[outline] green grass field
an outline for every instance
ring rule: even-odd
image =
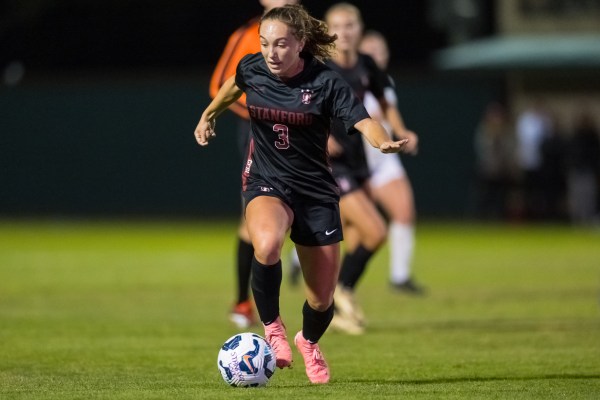
[[[236,331],[226,319],[232,301],[235,222],[162,223],[158,222],[27,222],[1,221],[0,226],[0,399],[300,399],[447,398],[508,399],[520,398],[600,399],[600,232],[555,226],[516,227],[454,223],[423,223],[418,226],[415,260],[416,276],[430,288],[427,297],[412,298],[390,292],[387,285],[387,248],[378,253],[357,292],[370,322],[367,335],[351,337],[328,331],[320,343],[333,371],[330,385],[314,387],[308,383],[300,356],[295,352],[296,366],[290,370],[277,371],[266,389],[234,389],[223,384],[215,363],[220,344]],[[291,289],[284,277],[281,309],[291,336],[301,327],[302,288]]]

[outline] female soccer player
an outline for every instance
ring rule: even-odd
[[[373,152],[369,147],[365,149],[371,175],[369,182],[371,196],[383,209],[390,219],[388,239],[390,244],[390,284],[393,289],[404,293],[417,295],[423,294],[424,289],[414,281],[411,275],[411,263],[414,246],[414,224],[416,216],[412,186],[399,157],[381,157],[379,152]],[[360,52],[371,56],[379,68],[383,71],[387,70],[389,59],[389,49],[385,37],[377,31],[369,30],[363,36],[360,43]],[[365,107],[371,116],[379,121],[391,134],[395,133],[386,119],[378,99],[368,92],[364,100]],[[385,99],[390,108],[397,109],[397,100],[394,83],[388,74],[384,91]],[[412,145],[417,143],[417,138],[415,134],[405,129],[401,116],[398,117],[406,136],[410,136]]]
[[[355,286],[363,274],[369,260],[386,238],[386,229],[384,221],[367,193],[366,187],[370,174],[361,137],[345,135],[337,124],[332,132],[335,139],[331,148],[333,172],[341,190],[341,214],[347,241],[346,251],[341,267],[338,287],[335,293],[336,312],[332,326],[351,334],[361,334],[364,329],[364,316],[354,297]],[[348,3],[337,3],[327,10],[325,17],[330,33],[339,36],[336,42],[337,52],[326,64],[334,70],[340,73],[362,101],[367,91],[372,93],[379,102],[386,118],[400,137],[415,136],[405,130],[396,109],[385,101],[384,90],[387,83],[387,77],[377,66],[372,58],[358,52],[363,26],[361,13],[357,7]],[[415,151],[414,143],[409,142],[404,150]]]
[[[399,152],[407,141],[391,141],[381,125],[370,118],[359,99],[355,97],[350,87],[318,59],[329,57],[334,47],[335,37],[328,34],[324,23],[312,17],[299,4],[271,9],[261,18],[260,29],[261,53],[244,57],[238,66],[235,77],[229,79],[203,113],[195,132],[198,144],[205,147],[214,136],[216,117],[245,92],[251,122],[251,141],[243,181],[242,194],[245,204],[245,217],[251,241],[254,247],[251,284],[259,316],[264,325],[266,338],[275,351],[278,368],[291,366],[292,355],[279,309],[279,296],[282,277],[281,252],[287,232],[291,228],[290,238],[296,243],[306,285],[307,298],[304,304],[302,330],[295,335],[294,342],[304,359],[307,375],[312,383],[325,383],[329,381],[329,370],[317,343],[326,330],[333,315],[333,295],[338,274],[339,242],[343,239],[339,210],[339,193],[329,168],[327,153],[328,134],[331,118],[340,118],[347,130],[357,129],[366,137],[371,145],[386,153]]]

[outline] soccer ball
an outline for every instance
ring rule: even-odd
[[[254,333],[247,332],[237,334],[228,339],[221,348],[218,355],[218,367],[225,382],[231,386],[240,387],[257,387],[266,385],[273,374],[275,370],[276,360],[274,351],[264,338]]]

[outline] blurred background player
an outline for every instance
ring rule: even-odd
[[[550,114],[543,101],[539,99],[535,99],[533,103],[527,108],[521,112],[516,121],[516,138],[517,164],[521,174],[520,183],[525,216],[528,220],[538,220],[543,215],[541,204],[544,204],[542,171],[543,161],[542,145],[549,136],[552,129],[552,119]]]
[[[253,54],[261,51],[258,31],[261,15],[253,18],[237,29],[230,37],[220,57],[211,77],[209,88],[210,97],[214,98],[225,81],[234,75],[239,62],[246,54]],[[244,218],[241,218],[238,232],[236,268],[237,286],[237,297],[233,308],[230,314],[230,319],[238,328],[243,329],[256,323],[253,304],[250,298],[250,286],[251,264],[254,252]],[[250,131],[249,115],[246,106],[246,97],[244,93],[238,100],[230,105],[229,109],[239,117],[237,131],[239,156],[244,159],[249,141]],[[271,9],[289,4],[298,4],[300,0],[259,0],[265,13]]]
[[[390,284],[393,289],[400,292],[419,295],[424,293],[424,289],[416,283],[411,274],[411,265],[414,248],[414,226],[416,215],[412,186],[399,157],[381,157],[370,149],[369,146],[365,146],[366,155],[371,175],[369,180],[370,194],[377,203],[384,211],[389,218],[388,237],[390,253]],[[381,70],[387,71],[390,54],[386,38],[380,33],[370,29],[363,36],[358,50],[362,53],[371,56]],[[381,108],[381,102],[370,92],[366,92],[364,100],[364,104],[371,117],[377,119],[387,130],[391,135],[395,135],[396,131],[391,126]],[[387,75],[384,96],[389,109],[387,113],[393,113],[397,108],[397,98],[394,84],[391,76]],[[415,133],[406,129],[401,116],[398,112],[397,121],[401,128],[400,137],[408,137],[413,144],[412,153],[416,153],[418,139]]]
[[[598,184],[600,180],[600,136],[593,114],[589,108],[584,105],[576,117],[574,129],[572,135],[568,141],[566,153],[567,175],[567,202],[570,221],[577,225],[590,225],[598,223]]]
[[[477,214],[480,218],[488,220],[502,220],[511,217],[513,213],[509,200],[517,179],[516,148],[516,141],[514,131],[514,125],[505,106],[495,101],[488,104],[476,129],[474,137],[474,147],[476,160]]]
[[[370,173],[361,136],[357,135],[347,135],[338,124],[333,123],[329,149],[333,172],[341,192],[340,207],[346,244],[337,288],[335,294],[335,315],[331,327],[352,334],[361,334],[364,330],[364,316],[354,297],[355,287],[362,276],[370,259],[386,238],[386,229],[385,222],[368,194],[367,185]],[[359,98],[363,101],[367,92],[371,92],[378,102],[385,118],[390,124],[399,139],[410,139],[403,151],[416,152],[416,135],[406,130],[397,110],[386,102],[384,91],[389,82],[386,74],[381,71],[371,57],[358,52],[363,26],[361,13],[357,7],[348,3],[337,3],[327,10],[325,17],[330,33],[338,36],[336,42],[337,52],[327,63],[329,67],[340,74],[351,86]]]

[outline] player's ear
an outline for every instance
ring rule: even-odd
[[[299,53],[302,52],[306,42],[306,39],[304,39],[300,41],[299,49],[298,51]]]

